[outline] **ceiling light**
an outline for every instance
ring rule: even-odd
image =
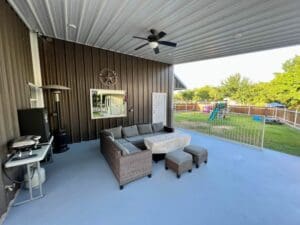
[[[149,46],[153,49],[157,48],[158,46],[158,42],[154,41],[150,42],[149,41]]]

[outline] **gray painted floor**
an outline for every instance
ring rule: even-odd
[[[124,190],[120,191],[117,183],[111,171],[99,151],[99,145],[98,141],[85,142],[71,145],[68,152],[55,156],[54,163],[47,165],[47,180],[44,186],[46,195],[44,198],[19,207],[13,207],[6,218],[5,225],[36,225],[59,224],[68,225],[85,224],[122,225],[161,224],[184,225],[182,224],[196,225],[200,224],[207,225],[300,225],[300,158],[269,150],[260,150],[202,135],[193,132],[189,132],[192,136],[192,143],[201,145],[209,149],[209,157],[208,164],[185,174],[178,180],[172,171],[164,169],[163,161],[153,165],[153,177],[150,179],[146,177],[125,186]],[[24,191],[20,197],[24,197]]]

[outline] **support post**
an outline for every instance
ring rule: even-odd
[[[251,111],[251,106],[248,106],[248,115],[250,115]]]
[[[286,108],[284,108],[284,122],[286,122]]]

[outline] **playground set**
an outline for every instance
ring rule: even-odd
[[[227,103],[225,102],[219,102],[215,104],[214,108],[209,117],[209,121],[212,121],[216,119],[217,118],[222,119],[226,118],[227,112],[228,112],[227,107]]]

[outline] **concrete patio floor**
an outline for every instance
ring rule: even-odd
[[[194,225],[277,225],[300,225],[300,158],[282,153],[269,150],[261,150],[221,140],[190,131],[185,131],[192,135],[192,143],[206,147],[209,151],[208,164],[185,174],[178,180],[172,171],[164,169],[164,161],[153,165],[153,175],[150,179],[146,177],[125,186],[124,190],[120,191],[117,183],[108,165],[99,152],[99,141],[90,141],[71,145],[68,152],[54,156],[54,162],[45,166],[47,173],[47,180],[44,186],[46,197],[21,206],[11,208],[4,223],[6,225],[49,225],[60,224],[65,225],[88,224],[119,225],[164,224],[181,225],[185,224]],[[20,198],[26,193],[22,192]]]

